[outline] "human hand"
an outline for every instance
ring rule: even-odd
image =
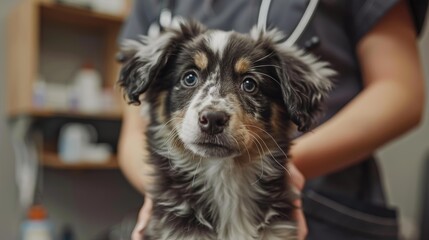
[[[147,196],[146,195],[145,200],[143,206],[140,211],[138,215],[138,217],[136,225],[133,230],[131,237],[132,240],[143,240],[144,232],[144,231],[151,216],[153,204],[152,199]]]
[[[299,198],[294,201],[294,204],[298,209],[295,210],[294,215],[295,220],[297,223],[298,236],[298,240],[303,240],[306,238],[308,230],[307,227],[304,215],[301,206],[302,208],[302,202],[300,198]],[[296,190],[300,192],[303,188],[304,187],[305,179],[304,177],[295,166],[294,164],[290,163],[289,163],[288,167],[290,174],[290,180],[292,184],[296,189]]]

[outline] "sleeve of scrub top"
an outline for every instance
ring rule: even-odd
[[[351,26],[351,36],[356,43],[368,32],[373,28],[376,24],[391,8],[401,0],[350,0],[349,17],[350,15],[349,22]],[[418,34],[421,32],[422,28],[425,18],[428,4],[428,0],[410,0],[408,1],[411,13],[414,20],[415,27]]]

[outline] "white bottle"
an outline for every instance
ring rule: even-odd
[[[47,93],[46,87],[47,89],[46,82],[42,77],[39,77],[37,81],[34,83],[33,88],[33,106],[37,108],[41,108],[45,107],[46,101],[46,91]]]
[[[103,0],[92,0],[92,4],[91,5],[93,9],[97,12],[114,15],[120,15],[124,13],[125,7],[125,1],[123,0],[107,0],[109,1]]]
[[[59,153],[61,160],[68,164],[79,163],[86,156],[84,156],[86,149],[91,142],[95,142],[97,138],[97,134],[95,128],[90,125],[74,123],[69,123],[62,127],[60,131],[59,144]]]
[[[46,210],[40,205],[36,205],[31,207],[28,212],[27,219],[22,223],[21,228],[21,240],[53,240],[53,229],[52,224],[49,220],[47,216]]]
[[[92,113],[101,111],[102,106],[101,102],[102,96],[102,82],[100,74],[95,69],[92,65],[87,63],[82,66],[82,67],[76,75],[74,81],[74,89],[76,96],[77,106],[77,110],[84,112],[88,112]]]

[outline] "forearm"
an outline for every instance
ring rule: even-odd
[[[406,1],[401,1],[368,33],[357,43],[356,50],[361,69],[365,87],[361,93],[334,117],[311,133],[305,135],[297,141],[296,145],[291,149],[292,158],[296,165],[303,173],[305,177],[311,178],[326,174],[351,165],[357,162],[373,152],[380,146],[397,137],[418,124],[422,116],[424,101],[424,80],[416,43],[417,42],[413,24]]]
[[[144,194],[146,189],[149,184],[150,180],[146,173],[149,167],[145,160],[147,155],[143,149],[141,145],[135,144],[138,142],[132,142],[135,138],[123,139],[120,143],[120,149],[118,154],[120,167],[123,173],[127,179],[140,193]],[[135,146],[134,148],[131,146]]]
[[[151,183],[151,178],[149,177],[151,169],[150,165],[147,162],[148,155],[145,144],[145,138],[144,131],[148,121],[141,117],[139,112],[139,108],[132,106],[125,106],[125,112],[118,147],[118,157],[120,168],[129,182],[140,192],[144,194],[146,189]]]
[[[403,89],[408,87],[393,81],[380,81],[371,85],[334,117],[318,128],[313,131],[306,134],[297,140],[295,145],[291,148],[291,154],[293,161],[306,178],[312,178],[333,172],[351,165],[355,163],[374,152],[377,148],[412,128],[417,125],[421,117],[423,96],[416,96],[414,91],[407,91]]]

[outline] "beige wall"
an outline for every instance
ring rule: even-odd
[[[425,29],[420,39],[420,46],[422,63],[424,68],[426,79],[426,93],[427,97],[426,102],[424,119],[420,127],[403,137],[389,144],[379,151],[380,162],[384,173],[388,196],[391,203],[399,207],[401,216],[402,229],[407,239],[413,240],[417,238],[420,226],[418,224],[420,217],[422,205],[421,199],[423,189],[427,183],[423,183],[424,159],[429,159],[429,24],[426,24]]]
[[[83,172],[54,170],[45,169],[43,173],[43,203],[48,210],[48,214],[56,226],[56,230],[60,230],[65,225],[72,224],[77,239],[91,239],[115,224],[121,223],[127,216],[134,218],[142,202],[142,198],[126,181],[119,170],[93,171],[81,171]],[[5,55],[6,45],[6,18],[11,8],[19,0],[0,0],[0,240],[11,240],[18,239],[19,221],[24,215],[19,208],[14,172],[15,172],[13,155],[5,113],[6,63]],[[133,226],[123,225],[122,228],[130,228]]]
[[[11,0],[0,0],[0,239],[17,239],[19,211],[17,201],[17,192],[14,183],[14,165],[8,129],[6,125],[5,114],[5,84],[6,80],[5,67],[5,42],[6,38],[5,27],[5,18],[12,4],[17,1]]]

